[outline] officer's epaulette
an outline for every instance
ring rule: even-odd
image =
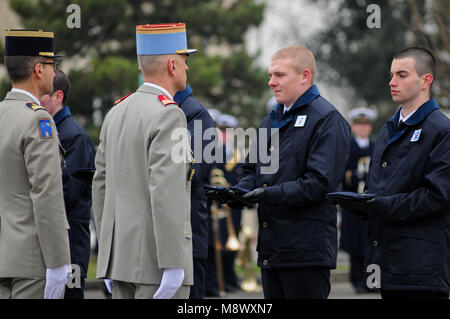
[[[170,98],[165,95],[158,95],[158,99],[165,105],[163,106],[166,106],[170,104],[172,104],[179,105],[174,101],[170,99]]]
[[[116,105],[125,99],[133,93],[130,93],[128,94],[123,97],[119,99],[114,102],[114,105]]]
[[[26,107],[27,106],[35,111],[39,109],[44,109],[44,110],[46,109],[42,106],[34,102],[28,102],[30,103],[26,103]]]

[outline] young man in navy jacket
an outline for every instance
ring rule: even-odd
[[[438,108],[436,101],[430,97],[430,89],[436,74],[436,60],[432,53],[425,48],[414,47],[400,50],[393,59],[390,71],[391,80],[389,84],[393,101],[401,106],[390,121],[381,130],[375,145],[366,186],[369,193],[373,193],[379,196],[362,204],[347,208],[366,213],[369,219],[369,264],[378,265],[381,279],[379,286],[382,298],[448,298],[450,289],[450,121]]]
[[[328,297],[330,290],[330,269],[336,268],[337,246],[337,209],[331,202],[324,200],[325,194],[340,189],[349,155],[349,146],[351,137],[349,125],[333,105],[322,97],[314,81],[316,67],[314,57],[308,49],[301,46],[292,46],[280,50],[273,55],[269,69],[270,86],[278,103],[263,120],[257,133],[255,145],[259,146],[258,155],[268,152],[274,161],[278,160],[278,169],[273,171],[265,170],[267,164],[260,155],[255,163],[248,155],[245,175],[238,184],[230,189],[237,192],[248,191],[243,197],[246,201],[252,203],[259,203],[258,210],[259,225],[257,251],[265,298],[275,298],[280,299],[291,298],[324,299]],[[261,137],[269,142],[260,142]]]

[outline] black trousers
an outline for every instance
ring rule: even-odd
[[[405,299],[449,299],[449,295],[446,293],[441,292],[423,291],[401,291],[385,290],[381,289],[381,295],[382,299],[390,300]]]
[[[80,288],[68,288],[66,285],[64,295],[64,299],[84,299],[84,298],[85,278],[81,277],[83,278],[80,278]]]
[[[350,267],[350,279],[352,284],[355,288],[359,288],[363,289],[367,288],[366,282],[365,261],[365,257],[361,256],[359,256],[351,255],[350,262],[351,260]]]
[[[206,275],[207,261],[206,259],[202,259],[194,258],[193,261],[193,267],[194,285],[190,287],[190,292],[189,299],[203,299],[205,295],[206,281]]]
[[[263,286],[264,296],[265,299],[327,299],[330,292],[330,269],[326,268],[317,268],[285,268],[261,269],[261,277]]]

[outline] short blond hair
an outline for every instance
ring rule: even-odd
[[[298,45],[293,45],[295,46],[290,46],[279,50],[272,56],[272,60],[283,59],[290,59],[294,68],[298,73],[302,72],[306,68],[311,71],[311,83],[314,83],[315,76],[316,70],[316,64],[314,56],[310,50],[305,47]]]

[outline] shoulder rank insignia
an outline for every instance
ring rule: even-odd
[[[49,119],[39,119],[38,126],[39,130],[40,138],[43,139],[55,138],[55,136],[52,129],[51,120]]]
[[[123,97],[119,99],[114,102],[114,105],[116,105],[131,95],[133,93],[130,93],[128,94]]]
[[[170,99],[170,98],[165,95],[158,95],[158,99],[165,105],[163,106],[166,106],[170,104],[172,104],[179,105],[174,101]]]
[[[38,104],[34,102],[28,102],[30,103],[26,103],[26,106],[34,110],[35,111],[39,109],[44,109],[45,111],[45,108]]]

